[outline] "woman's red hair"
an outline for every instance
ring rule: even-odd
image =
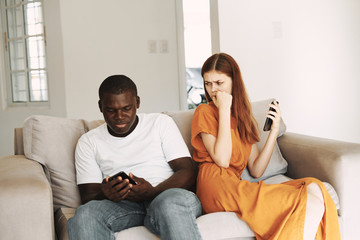
[[[238,64],[236,62],[231,56],[225,53],[217,53],[208,58],[203,65],[201,72],[203,78],[204,74],[211,71],[216,71],[225,74],[232,79],[232,94],[233,98],[232,103],[232,113],[236,121],[237,126],[241,140],[244,142],[252,144],[259,141],[258,125],[252,113],[251,105],[249,101],[248,97]],[[206,98],[208,102],[212,101],[209,95],[205,90]],[[206,89],[205,84],[204,85],[204,89]]]

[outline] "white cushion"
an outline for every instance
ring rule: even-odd
[[[238,216],[233,212],[217,212],[203,215],[198,218],[197,221],[200,231],[202,235],[203,239],[210,239],[208,240],[217,239],[228,239],[242,237],[253,237],[255,236],[253,232],[250,228],[245,222],[238,218]]]
[[[160,240],[160,238],[149,231],[146,227],[142,226],[136,226],[138,227],[134,227],[123,230],[120,232],[115,233],[115,239],[118,240],[128,239],[135,240]]]
[[[105,121],[96,121],[88,122],[83,120],[79,120],[47,116],[39,116],[35,115],[25,119],[23,130],[24,152],[26,157],[42,164],[45,168],[47,176],[50,182],[53,194],[54,210],[63,207],[76,208],[80,203],[80,197],[75,178],[75,167],[74,163],[75,159],[74,154],[77,142],[80,136],[90,129],[103,123]]]
[[[251,182],[255,182],[266,179],[273,176],[286,173],[288,164],[286,160],[283,157],[281,153],[277,142],[276,141],[274,148],[270,161],[263,175],[259,178],[253,178],[250,174],[247,168],[243,171],[242,175],[242,179],[247,180]],[[265,132],[264,133],[263,128],[266,118],[266,113],[269,108],[269,105],[274,99],[265,100],[252,103],[252,107],[254,116],[258,124],[260,135],[260,141],[256,144],[260,152],[262,150],[269,135],[269,131]],[[286,132],[286,126],[283,120],[281,120],[279,135],[280,136]]]

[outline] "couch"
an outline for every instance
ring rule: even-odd
[[[24,121],[24,126],[15,129],[14,155],[0,157],[0,240],[5,239],[50,240],[54,239],[63,240],[68,239],[66,229],[66,222],[74,213],[81,201],[75,179],[74,152],[77,141],[81,135],[104,122],[103,120],[90,121],[46,116],[31,116]],[[342,239],[350,240],[358,238],[360,222],[360,205],[358,204],[360,184],[358,176],[360,169],[360,144],[332,140],[286,132],[286,126],[282,121],[280,134],[268,167],[260,179],[253,179],[246,170],[241,177],[252,182],[262,180],[270,184],[283,182],[291,178],[316,177],[324,182],[338,209],[339,221],[341,229]],[[197,220],[203,239],[255,239],[254,234],[248,225],[231,212],[219,212],[200,216]],[[191,152],[190,133],[193,110],[180,111],[163,113],[172,117],[178,126]],[[266,139],[268,133],[261,130],[265,120],[265,113],[272,99],[252,103],[254,116],[258,122],[261,133],[261,140],[257,145],[261,149]],[[160,239],[143,227],[135,227],[116,233],[116,239]]]

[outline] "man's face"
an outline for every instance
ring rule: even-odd
[[[134,96],[132,92],[128,91],[120,94],[115,94],[105,93],[102,100],[99,100],[99,106],[100,110],[103,114],[105,120],[107,124],[108,128],[110,134],[117,137],[124,137],[131,133],[135,128],[137,123],[136,116],[137,109],[139,108],[140,102],[140,97]]]

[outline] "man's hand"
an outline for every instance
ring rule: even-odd
[[[129,180],[128,179],[122,180],[121,176],[116,178],[111,181],[109,181],[109,177],[106,177],[103,181],[101,185],[101,190],[106,197],[107,198],[112,201],[117,202],[126,198],[130,191],[133,185],[129,184]]]
[[[150,201],[154,199],[158,193],[156,193],[155,188],[147,181],[145,179],[134,176],[132,173],[129,173],[130,178],[131,178],[137,183],[136,185],[132,185],[131,190],[127,193],[125,198],[130,201],[136,202],[145,201]]]

